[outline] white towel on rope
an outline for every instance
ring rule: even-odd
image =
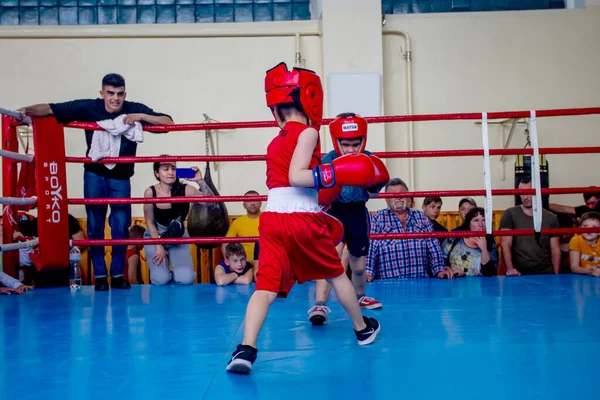
[[[121,138],[124,137],[129,140],[139,143],[143,142],[143,132],[141,124],[137,122],[132,126],[123,122],[127,114],[123,114],[113,120],[108,119],[96,122],[105,131],[94,131],[90,148],[88,155],[94,162],[106,157],[118,157],[121,144]],[[112,170],[116,165],[115,163],[105,164],[105,167]]]

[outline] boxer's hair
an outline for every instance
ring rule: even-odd
[[[292,115],[296,113],[302,113],[306,118],[308,122],[309,119],[299,102],[298,103],[292,102],[284,103],[271,107],[272,112],[277,112],[279,117],[282,121],[287,122]]]
[[[227,259],[232,256],[245,257],[247,257],[246,252],[242,244],[240,243],[228,243],[225,248],[225,258],[228,258]]]
[[[259,195],[259,193],[257,191],[253,190],[248,190],[245,194],[244,192],[244,196],[249,195]]]
[[[121,87],[125,87],[125,79],[120,75],[115,73],[112,73],[105,75],[102,80],[102,87],[106,86]]]

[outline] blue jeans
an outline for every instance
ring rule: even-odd
[[[85,170],[84,175],[84,198],[131,198],[131,185],[129,179],[123,180],[107,178]],[[111,228],[111,235],[113,239],[128,239],[128,229],[131,224],[131,204],[112,204],[109,219],[109,224]],[[87,229],[89,239],[104,239],[105,222],[108,209],[108,205],[86,205],[87,219]],[[93,265],[95,278],[108,277],[104,254],[104,246],[90,246],[89,250]],[[127,246],[112,246],[111,277],[122,277],[124,274]]]
[[[151,283],[155,285],[166,285],[172,282],[181,285],[193,285],[196,275],[193,265],[190,249],[190,245],[184,244],[177,245],[166,245],[164,246],[168,253],[167,262],[167,266],[160,265],[155,265],[152,260],[156,252],[156,245],[145,245],[144,250],[148,263]],[[157,223],[157,229],[160,235],[168,228]],[[151,238],[150,232],[146,231],[143,238]],[[189,234],[185,231],[184,238],[190,238]]]

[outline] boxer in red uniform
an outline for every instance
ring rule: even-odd
[[[318,131],[322,117],[323,92],[320,78],[312,71],[296,68],[289,72],[284,62],[266,72],[265,83],[266,100],[281,130],[268,146],[266,158],[268,197],[265,211],[261,214],[259,227],[260,241],[259,269],[257,275],[256,289],[249,302],[246,311],[243,342],[237,347],[225,369],[230,372],[249,373],[257,356],[257,338],[270,306],[276,297],[285,297],[295,282],[302,283],[313,280],[326,279],[336,292],[337,297],[351,319],[359,345],[367,345],[374,341],[380,329],[378,321],[372,318],[363,317],[353,286],[346,275],[335,247],[339,239],[339,221],[322,212],[318,200],[318,189],[339,191],[338,186],[372,187],[378,183],[377,168],[366,154],[352,154],[337,158],[332,163],[320,165],[320,147]]]

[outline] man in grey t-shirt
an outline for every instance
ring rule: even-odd
[[[538,241],[534,236],[501,236],[502,253],[506,269],[506,276],[518,276],[522,274],[559,274],[561,255],[559,236],[542,235]],[[506,209],[501,217],[500,230],[525,229],[534,229],[533,220],[532,195],[521,195],[522,205]],[[546,210],[542,210],[542,228],[559,228],[558,219],[554,214]],[[531,178],[525,178],[518,184],[518,189],[532,189]]]

